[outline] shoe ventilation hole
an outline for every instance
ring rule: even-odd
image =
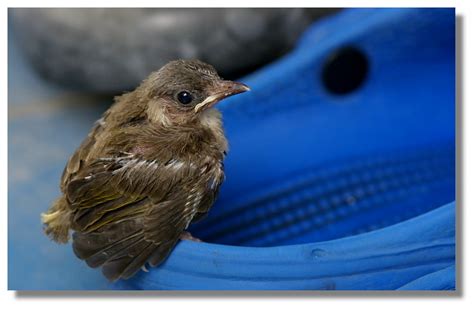
[[[326,89],[331,93],[338,95],[343,95],[348,94],[358,89],[363,84],[367,77],[369,68],[369,62],[365,54],[357,48],[351,47],[344,47],[332,53],[327,59],[322,72],[322,80]]]

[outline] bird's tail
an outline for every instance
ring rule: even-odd
[[[41,219],[44,226],[44,230],[47,235],[53,240],[59,243],[67,243],[69,239],[69,233],[71,221],[70,220],[71,211],[70,210],[66,198],[63,196],[56,200],[47,212],[41,214]]]
[[[73,233],[73,249],[75,254],[81,259],[85,260],[91,268],[102,267],[102,272],[109,280],[114,281],[121,279],[128,279],[141,269],[146,269],[146,262],[153,268],[165,260],[178,240],[176,236],[168,240],[164,241],[158,245],[145,239],[143,228],[143,224],[140,219],[132,218],[128,218],[124,220],[104,226],[93,232],[86,233],[76,232]]]

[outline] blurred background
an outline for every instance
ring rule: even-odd
[[[197,58],[212,64],[226,78],[242,80],[252,88],[251,93],[231,98],[220,104],[231,149],[225,163],[227,176],[219,198],[208,218],[192,227],[192,232],[206,242],[197,245],[182,241],[165,264],[124,283],[120,288],[139,289],[183,288],[330,289],[396,289],[441,270],[447,280],[429,279],[430,283],[449,282],[441,288],[452,289],[454,272],[455,128],[455,9],[298,9],[10,9],[8,50],[9,224],[9,290],[113,289],[98,270],[91,269],[74,256],[70,245],[56,245],[42,233],[40,215],[59,194],[59,179],[66,161],[88,132],[92,124],[113,103],[113,96],[132,90],[152,71],[175,58]],[[444,215],[431,215],[440,208]],[[264,261],[262,268],[250,267]],[[267,281],[258,276],[262,271]]]
[[[87,93],[114,94],[133,89],[152,71],[162,66],[169,61],[181,58],[195,58],[213,64],[224,78],[234,79],[243,76],[272,61],[289,51],[309,24],[323,16],[334,13],[337,9],[226,9],[21,9],[11,10],[10,15],[16,41],[29,62],[42,77],[61,85]]]

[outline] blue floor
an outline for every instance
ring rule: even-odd
[[[36,75],[21,54],[10,34],[8,52],[9,56],[8,85],[9,94],[8,119],[9,156],[8,177],[9,194],[8,233],[9,289],[16,290],[86,289],[106,289],[109,285],[100,272],[89,268],[75,257],[69,245],[59,245],[52,242],[42,233],[42,226],[40,222],[40,213],[46,210],[54,199],[59,195],[59,178],[66,161],[88,131],[91,125],[107,107],[108,101],[66,91],[44,81]]]

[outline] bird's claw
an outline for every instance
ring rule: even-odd
[[[183,240],[187,240],[199,242],[203,242],[199,238],[193,237],[190,232],[186,231],[183,231],[181,235],[180,234],[180,239]]]

